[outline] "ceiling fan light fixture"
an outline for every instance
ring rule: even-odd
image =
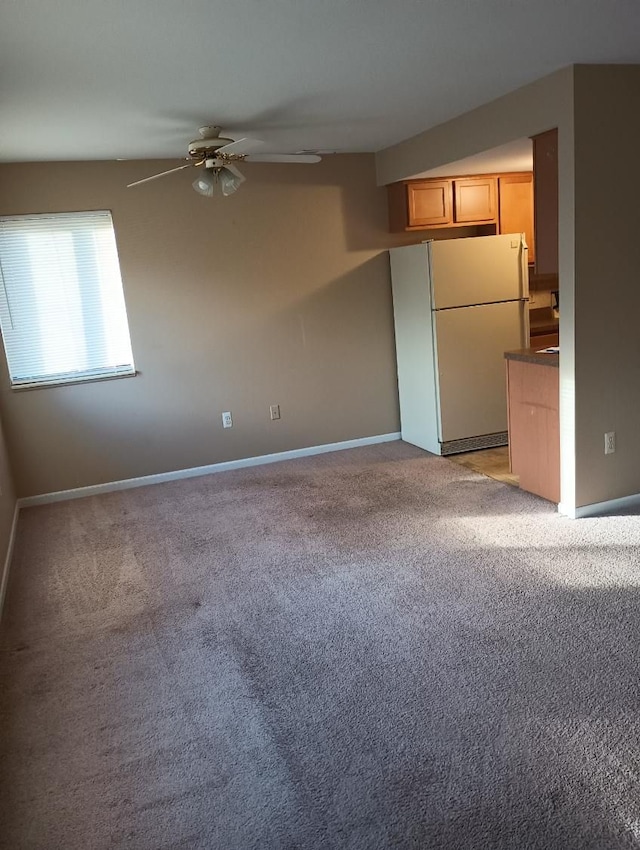
[[[194,166],[200,169],[197,179],[192,184],[193,189],[199,194],[206,197],[214,197],[216,184],[220,183],[221,191],[224,196],[232,195],[246,179],[234,164],[243,162],[270,163],[312,163],[319,162],[321,157],[316,153],[282,154],[277,153],[255,154],[250,152],[264,144],[260,140],[248,138],[233,140],[220,136],[220,127],[211,125],[199,128],[201,139],[189,142],[187,163],[133,182],[126,187],[134,187]]]
[[[214,193],[214,189],[216,182],[216,177],[212,170],[207,169],[203,169],[198,175],[196,179],[192,184],[195,191],[199,194],[206,197],[212,197]]]

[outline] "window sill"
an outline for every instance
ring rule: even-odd
[[[136,371],[119,374],[87,376],[48,382],[37,382],[13,385],[11,386],[11,390],[15,392],[22,392],[34,390],[39,390],[51,388],[58,388],[71,385],[109,381],[137,377],[140,373]]]

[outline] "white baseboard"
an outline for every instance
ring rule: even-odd
[[[399,431],[386,434],[309,447],[213,464],[100,484],[22,498],[18,500],[19,507],[27,507],[80,498],[111,492],[194,477],[310,456],[398,440],[400,436]]]
[[[3,609],[10,568],[12,559],[17,527],[20,507],[19,503],[16,501],[10,535],[0,581],[0,617],[1,619]]]
[[[558,504],[558,512],[574,519],[614,514],[621,514],[627,511],[640,508],[640,494],[633,494],[633,495],[578,507],[571,507],[567,506],[562,503]]]

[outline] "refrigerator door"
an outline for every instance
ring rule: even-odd
[[[528,297],[527,251],[520,233],[506,235],[433,241],[428,243],[432,301],[433,309],[441,309],[519,299]]]
[[[427,245],[420,244],[393,249],[390,253],[398,381],[402,439],[428,451],[440,454],[440,445],[438,440],[439,418],[437,403],[436,375],[432,317],[427,270]]]
[[[506,375],[504,351],[526,347],[526,304],[520,300],[487,305],[432,312],[437,350],[437,388],[440,411],[440,442],[444,442],[507,431]]]

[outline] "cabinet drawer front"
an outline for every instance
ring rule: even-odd
[[[451,181],[432,181],[428,183],[412,184],[407,184],[409,219],[409,226],[445,224],[451,221]]]

